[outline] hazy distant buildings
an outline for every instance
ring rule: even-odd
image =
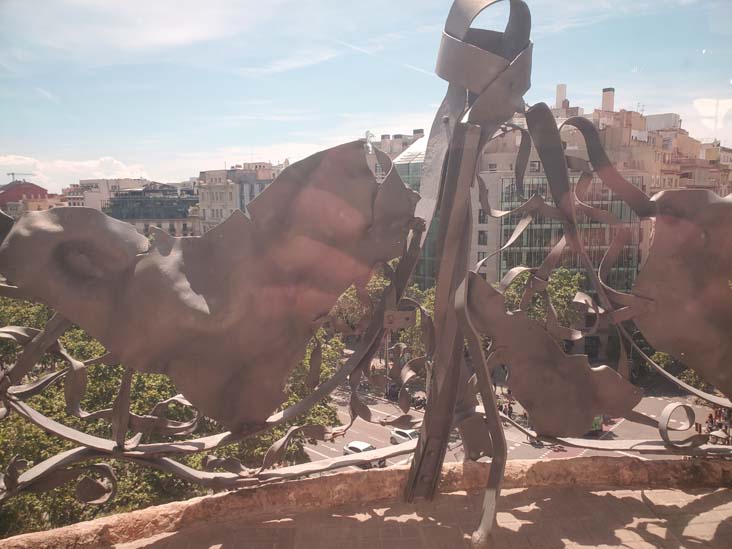
[[[367,140],[369,144],[376,147],[380,150],[385,153],[393,160],[395,159],[424,136],[424,129],[414,129],[411,135],[407,134],[382,134],[379,140],[375,140],[370,132],[367,132]],[[375,175],[378,182],[381,182],[386,175],[378,163],[375,155],[371,147],[367,147],[367,163],[372,171]]]
[[[556,92],[555,107],[551,109],[554,116],[559,119],[568,118],[576,116],[581,116],[584,114],[584,110],[580,107],[575,106],[571,106],[567,96],[567,88],[566,84],[558,84]]]
[[[287,159],[283,165],[273,165],[268,162],[257,162],[238,164],[228,169],[201,171],[198,182],[199,198],[199,206],[202,230],[205,233],[225,219],[236,209],[246,210],[246,206],[272,182],[289,163]]]
[[[715,141],[701,144],[700,157],[710,163],[712,176],[718,178],[718,195],[725,196],[732,192],[732,148],[721,146],[721,142]]]
[[[615,166],[626,179],[650,195],[662,189],[685,187],[709,188],[723,194],[729,192],[729,166],[724,160],[732,161],[722,147],[703,146],[683,129],[679,115],[671,113],[647,117],[639,112],[615,109],[615,88],[602,89],[601,107],[585,114],[583,108],[570,105],[566,85],[560,84],[552,111],[559,124],[572,117],[583,116],[591,120],[599,130],[602,143]],[[516,192],[514,170],[520,139],[517,131],[488,143],[480,160],[480,174],[486,182],[491,205],[502,210],[511,210],[535,192],[551,201],[547,179],[536,151],[532,149],[525,176],[525,194],[521,198]],[[650,222],[642,222],[597,178],[590,187],[587,199],[591,205],[609,211],[630,225],[631,237],[611,275],[611,281],[618,289],[629,290],[649,248]],[[561,223],[538,217],[516,243],[487,262],[483,273],[490,282],[497,282],[515,265],[538,267],[562,234]],[[482,210],[478,198],[478,188],[473,187],[474,232],[469,263],[474,264],[497,251],[511,236],[519,220],[511,216],[495,220]],[[415,129],[413,136],[385,135],[375,145],[391,155],[401,178],[412,188],[419,190],[427,138],[419,139],[424,133]],[[611,228],[582,218],[579,225],[591,259],[597,267],[612,241]],[[434,285],[438,259],[428,236],[426,248],[413,277],[422,288]],[[567,128],[562,133],[568,155],[587,160],[586,144],[578,131]],[[580,269],[577,258],[567,254],[561,262],[570,269]],[[525,127],[525,118],[517,116],[513,123]],[[572,182],[576,183],[580,172],[571,173]],[[374,172],[381,176],[376,165]]]
[[[585,116],[598,127],[603,146],[621,174],[634,185],[647,192],[661,183],[661,136],[649,134],[643,117],[640,113],[629,111],[614,112],[614,88],[605,88],[602,93],[602,107]],[[551,202],[548,182],[541,161],[533,146],[526,170],[523,196],[519,196],[515,184],[515,165],[520,139],[518,132],[512,132],[489,143],[481,157],[480,174],[485,182],[492,207],[502,210],[511,210],[534,194],[540,194]],[[562,235],[561,222],[538,216],[516,243],[487,262],[484,274],[489,281],[497,282],[512,268],[519,265],[537,268]],[[590,186],[587,202],[596,207],[609,211],[629,224],[632,235],[612,273],[612,282],[620,289],[626,290],[631,287],[647,249],[648,236],[643,232],[641,223],[626,204],[613,195],[612,191],[595,178]],[[520,216],[508,216],[498,219],[491,218],[479,205],[477,190],[474,190],[474,218],[475,232],[471,249],[471,263],[476,263],[495,252],[509,240],[519,222]],[[580,217],[579,224],[591,260],[597,267],[613,239],[610,227]],[[578,131],[567,127],[562,133],[567,155],[588,159],[584,140]],[[554,110],[558,125],[571,116],[583,116],[580,112],[567,112],[566,87],[559,87],[557,102],[561,101],[566,108]],[[572,269],[580,269],[578,259],[567,252],[561,263]],[[570,172],[572,183],[576,183],[580,172]],[[515,124],[525,126],[523,118],[517,117]]]
[[[118,191],[127,189],[140,188],[152,182],[142,178],[115,178],[111,179],[90,179],[80,180],[78,184],[73,184],[63,190],[62,192],[70,206],[81,206],[101,210],[103,205]]]
[[[24,213],[30,211],[41,211],[50,209],[56,207],[66,206],[64,199],[60,195],[51,194],[44,188],[31,182],[23,180],[16,180],[0,187],[0,209],[15,219],[19,217]]]
[[[655,131],[667,129],[677,129],[681,128],[681,118],[679,114],[673,113],[665,113],[661,114],[649,115],[645,116],[648,131]]]
[[[156,227],[171,235],[180,237],[201,235],[201,226],[198,214],[198,199],[193,189],[182,189],[172,185],[153,182],[149,182],[140,187],[119,190],[102,205],[102,211],[110,216],[127,222],[134,226],[138,232],[147,236],[151,235],[151,228]]]

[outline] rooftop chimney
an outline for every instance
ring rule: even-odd
[[[381,134],[381,140],[379,148],[384,152],[388,154],[392,152],[391,138],[391,134]]]
[[[609,112],[614,112],[614,100],[615,90],[613,87],[603,88],[602,101],[602,110]]]
[[[556,88],[556,98],[555,107],[558,109],[562,108],[564,100],[567,98],[567,88],[566,84],[558,84]]]

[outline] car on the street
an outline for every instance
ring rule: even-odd
[[[396,428],[391,430],[390,435],[390,444],[398,444],[410,441],[418,438],[419,434],[418,430],[412,429],[406,429]]]
[[[709,443],[714,444],[729,445],[732,440],[729,434],[728,435],[725,431],[721,430],[716,430],[709,433]]]
[[[377,449],[372,445],[362,441],[351,441],[344,446],[343,451],[343,455],[352,455],[374,450]],[[369,469],[373,467],[377,467],[382,468],[386,467],[386,459],[383,458],[376,461],[363,463],[358,466],[364,469]]]

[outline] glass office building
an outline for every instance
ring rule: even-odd
[[[614,195],[599,179],[595,178],[589,188],[586,202],[595,208],[607,210],[624,222],[624,226],[630,229],[630,236],[616,264],[610,272],[609,283],[618,290],[629,291],[639,270],[641,262],[641,243],[642,233],[640,220],[627,204]],[[561,221],[536,216],[531,225],[526,229],[517,242],[501,253],[498,275],[502,278],[511,268],[521,265],[534,268],[539,266],[563,235]],[[581,237],[593,265],[598,268],[613,239],[613,227],[590,219],[580,213],[576,213]],[[510,210],[517,207],[529,197],[537,193],[545,197],[548,203],[552,204],[546,177],[526,177],[524,198],[517,195],[514,177],[502,178],[502,192],[501,209]],[[522,216],[512,215],[501,219],[501,245],[508,241]],[[560,264],[573,270],[583,271],[578,256],[566,248]],[[625,176],[631,183],[645,191],[643,176]],[[574,176],[571,183],[575,185],[578,177]]]
[[[394,160],[394,165],[405,184],[416,191],[420,191],[421,176],[427,142],[427,137],[421,137]],[[436,236],[438,219],[436,215],[427,233],[422,255],[413,275],[413,282],[423,289],[431,288],[435,285],[437,269],[436,250]]]

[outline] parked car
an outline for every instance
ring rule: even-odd
[[[426,396],[416,395],[412,397],[411,402],[411,406],[416,410],[420,410],[425,408],[426,404]]]
[[[390,440],[391,444],[397,444],[410,441],[418,438],[419,434],[418,430],[412,429],[406,429],[396,428],[391,430],[390,436]]]
[[[721,430],[716,430],[709,433],[709,442],[712,444],[728,445],[731,443],[731,439],[729,435],[724,431],[720,429]]]
[[[368,443],[361,441],[353,441],[346,444],[343,449],[343,455],[351,455],[369,451],[376,450],[374,446]],[[386,459],[383,458],[373,462],[368,462],[358,465],[364,469],[369,469],[373,467],[377,467],[382,468],[386,467]]]

